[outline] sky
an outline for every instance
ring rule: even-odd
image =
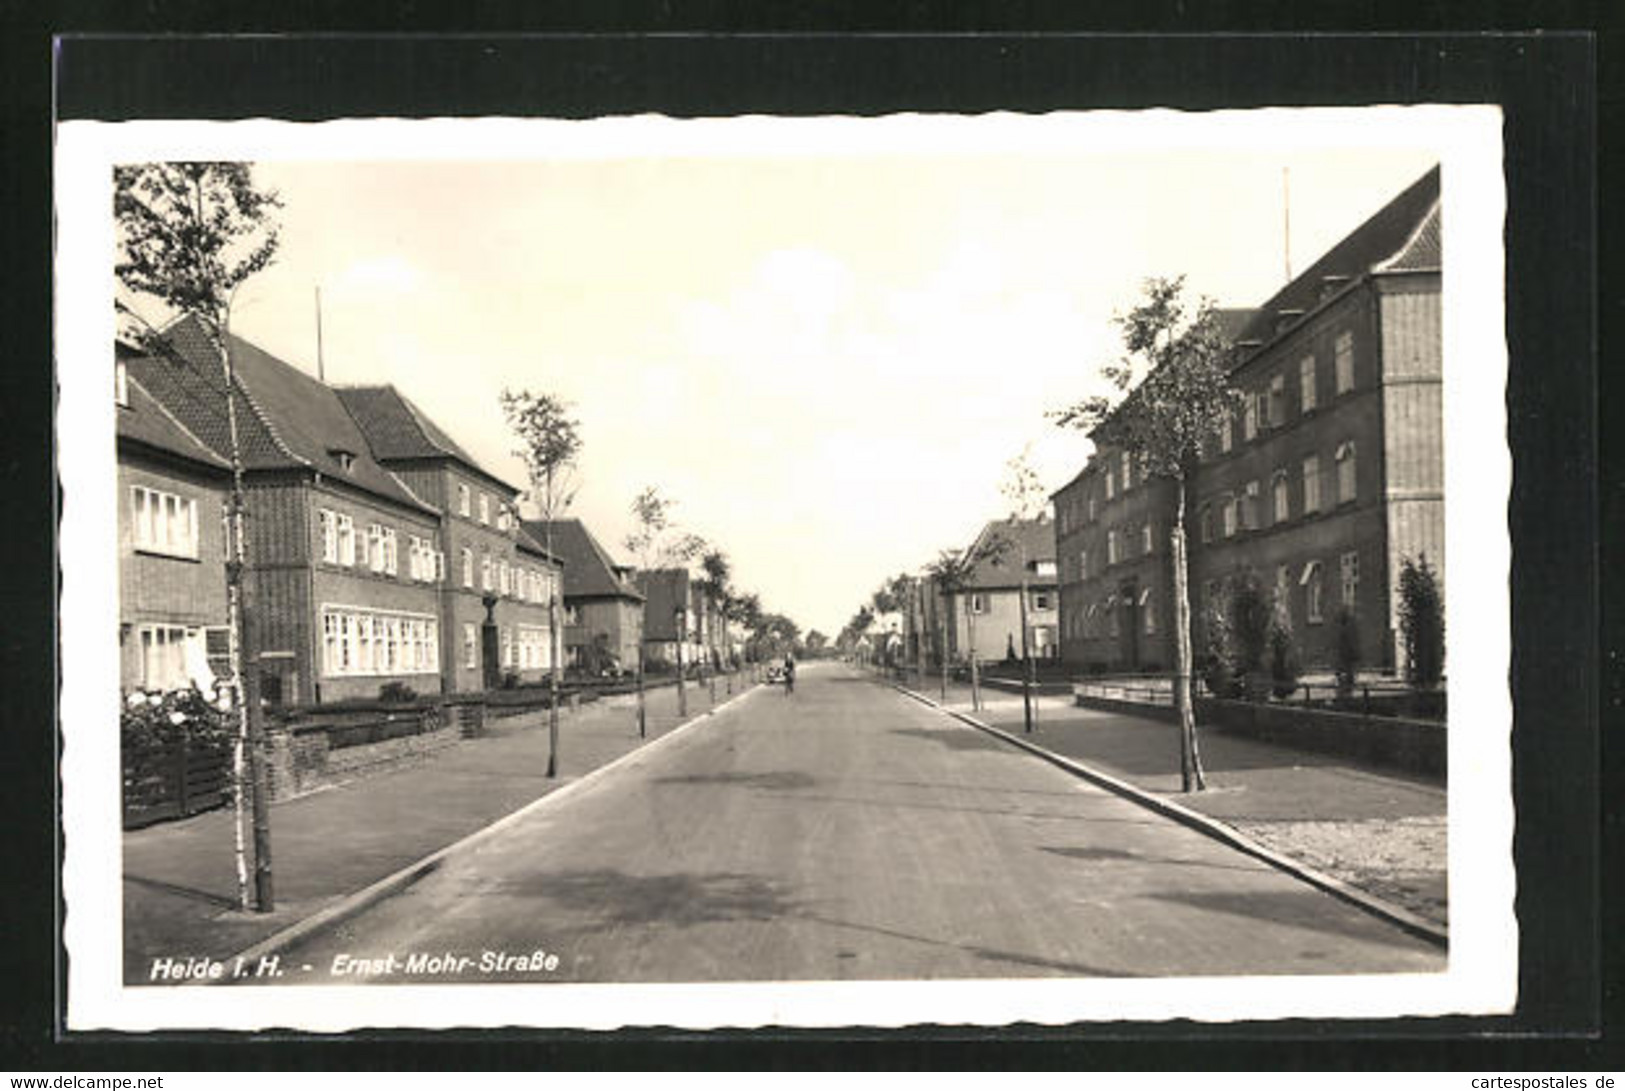
[[[265,160],[255,177],[281,194],[281,243],[275,264],[242,288],[233,321],[238,334],[314,374],[317,363],[316,287],[321,286],[322,369],[332,384],[392,383],[427,411],[486,467],[517,486],[526,482],[497,403],[504,386],[556,394],[572,404],[584,442],[573,510],[611,552],[626,560],[632,497],[650,485],[675,502],[676,520],[729,554],[739,588],[759,592],[766,606],[833,636],[887,575],[919,568],[1009,510],[998,489],[1008,461],[1026,451],[1048,491],[1080,470],[1091,448],[1083,435],[1054,427],[1044,414],[1105,389],[1099,368],[1119,353],[1112,315],[1133,306],[1144,277],[1185,274],[1192,289],[1228,306],[1258,305],[1285,282],[1285,206],[1290,191],[1290,268],[1300,271],[1438,160],[1425,148],[1279,146],[1095,149],[1074,143],[1027,151],[962,149],[810,155],[669,152],[423,161]]]

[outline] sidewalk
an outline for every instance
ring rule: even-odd
[[[1440,924],[1448,924],[1446,873],[1446,792],[1441,786],[1397,772],[1358,765],[1347,759],[1285,748],[1199,727],[1198,741],[1208,789],[1197,794],[1181,792],[1178,727],[1160,720],[1077,707],[1068,696],[1035,698],[1036,721],[1032,735],[1024,735],[1022,696],[983,688],[983,710],[972,713],[969,686],[950,682],[943,701],[940,679],[927,672],[920,693],[956,712],[963,713],[1218,820],[1271,849]],[[905,685],[915,688],[912,674]]]
[[[546,710],[491,722],[488,735],[455,743],[415,764],[272,804],[270,824],[276,911],[265,915],[237,909],[232,810],[224,809],[123,834],[123,921],[125,982],[145,983],[154,957],[228,957],[661,736],[713,707],[706,686],[690,682],[687,687],[688,718],[679,716],[676,688],[668,685],[647,692],[647,740],[639,739],[633,698],[599,701],[560,716],[559,777],[545,777],[549,748]],[[752,688],[748,670],[731,676],[734,696]],[[716,678],[716,705],[729,700],[727,676]]]

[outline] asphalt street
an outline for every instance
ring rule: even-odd
[[[1424,972],[1444,969],[1443,951],[1216,841],[1078,779],[838,664],[804,665],[793,696],[765,686],[447,860],[411,887],[280,955],[278,983],[606,982]]]

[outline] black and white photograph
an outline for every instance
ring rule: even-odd
[[[64,123],[57,147],[59,403],[62,542],[64,924],[72,1029],[801,1027],[1504,1015],[1518,999],[1512,837],[1501,113],[1471,105],[887,116]]]

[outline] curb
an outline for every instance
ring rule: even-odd
[[[1054,752],[963,713],[946,708],[936,700],[888,681],[888,686],[955,719],[1024,750],[1075,775],[1245,853],[1441,948],[1448,949],[1448,930],[1431,921],[1340,880],[1269,849],[1226,824],[1180,804],[1159,797],[1132,784],[1090,766]]]
[[[642,756],[754,692],[753,687],[741,691],[713,708],[692,716],[657,738],[647,741],[610,762],[594,769],[494,821],[318,911],[287,926],[255,944],[221,960],[227,963],[237,960],[245,964],[279,952],[296,943],[357,914],[413,884],[437,869],[445,858],[481,842],[634,758]],[[209,979],[208,985],[231,984],[231,978]]]

